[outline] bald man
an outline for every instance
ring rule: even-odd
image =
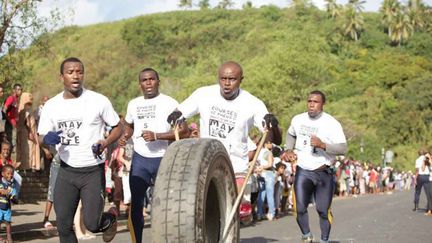
[[[183,117],[187,119],[197,114],[200,114],[200,136],[204,138],[213,138],[222,142],[228,152],[233,167],[234,173],[239,174],[245,173],[248,168],[248,152],[247,139],[252,125],[256,127],[260,130],[269,129],[268,135],[275,144],[281,144],[281,135],[277,120],[275,116],[269,113],[264,103],[259,99],[248,92],[240,88],[243,78],[243,71],[241,65],[233,61],[229,61],[222,64],[218,70],[218,84],[203,87],[199,88],[190,96],[178,106],[178,109],[169,115],[168,122],[173,124]]]

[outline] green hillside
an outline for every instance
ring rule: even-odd
[[[62,89],[62,85],[58,80],[59,64],[64,57],[75,56],[83,60],[86,70],[86,87],[100,92],[109,97],[118,111],[124,113],[129,99],[140,94],[137,78],[139,72],[143,67],[151,66],[160,72],[163,92],[182,101],[198,87],[216,82],[216,72],[219,65],[226,60],[235,60],[243,65],[245,78],[242,87],[264,100],[270,111],[278,116],[285,131],[293,115],[306,110],[306,94],[313,89],[321,89],[328,95],[328,102],[324,109],[341,121],[349,141],[349,154],[360,159],[360,140],[364,139],[365,149],[364,158],[380,164],[381,147],[395,151],[397,155],[394,166],[401,169],[413,169],[413,161],[419,146],[427,145],[431,136],[432,100],[429,96],[432,89],[432,36],[430,32],[416,32],[406,45],[392,46],[381,24],[379,13],[365,13],[364,18],[364,29],[357,42],[348,39],[340,34],[340,20],[328,18],[326,12],[311,8],[301,14],[292,8],[285,10],[270,6],[258,9],[182,11],[143,16],[118,22],[81,27],[66,27],[46,37],[50,47],[48,52],[40,52],[34,48],[26,51],[23,80],[37,97],[43,94],[53,95]]]

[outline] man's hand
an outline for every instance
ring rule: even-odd
[[[97,159],[102,159],[102,156],[101,155],[103,151],[105,148],[104,144],[105,144],[104,140],[101,140],[96,143],[92,145],[92,151],[95,158],[95,159],[99,158]]]
[[[142,137],[143,137],[145,141],[150,142],[148,141],[153,141],[157,140],[156,137],[155,133],[153,131],[143,130],[142,133]]]
[[[326,147],[325,143],[322,142],[319,138],[314,135],[312,135],[311,138],[310,143],[312,147],[317,148],[326,149]]]
[[[297,160],[297,155],[292,151],[288,151],[284,152],[281,156],[281,159],[285,161],[293,162]]]
[[[175,110],[168,116],[167,121],[171,126],[182,123],[185,119],[180,111],[176,110]]]
[[[126,136],[127,138],[128,134],[126,133],[122,135],[118,140],[118,142],[117,140],[119,146],[122,147],[126,146],[127,142]]]
[[[263,127],[265,127],[269,129],[272,128],[277,128],[279,123],[277,119],[273,114],[269,113],[270,114],[266,114],[263,119]]]
[[[54,132],[55,131],[49,131],[43,138],[43,143],[46,145],[56,145],[60,143],[61,139],[59,135],[63,132],[62,131],[58,131]]]

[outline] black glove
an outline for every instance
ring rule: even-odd
[[[269,128],[274,128],[278,127],[279,122],[278,121],[277,119],[273,114],[269,113],[270,114],[266,114],[263,119],[264,120],[263,122],[263,126]]]
[[[180,111],[176,110],[174,111],[168,116],[167,121],[171,126],[173,126],[177,124],[182,123],[185,119],[182,115],[182,113]]]
[[[102,159],[101,154],[102,153],[101,148],[102,145],[100,143],[96,143],[92,145],[92,151],[95,159],[100,158],[98,159]]]

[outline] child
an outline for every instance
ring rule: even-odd
[[[0,222],[5,222],[6,226],[7,242],[12,242],[11,225],[11,217],[12,213],[11,206],[11,202],[17,203],[16,192],[13,182],[12,183],[13,178],[14,170],[13,166],[7,164],[2,167],[1,172],[2,176],[0,186]]]
[[[12,161],[11,157],[12,147],[11,143],[7,141],[3,141],[0,145],[0,171],[3,166],[7,164],[11,165],[14,169],[18,168],[19,167],[21,163]],[[13,178],[17,197],[18,199],[21,183],[22,185],[22,178],[16,171],[13,174]]]

